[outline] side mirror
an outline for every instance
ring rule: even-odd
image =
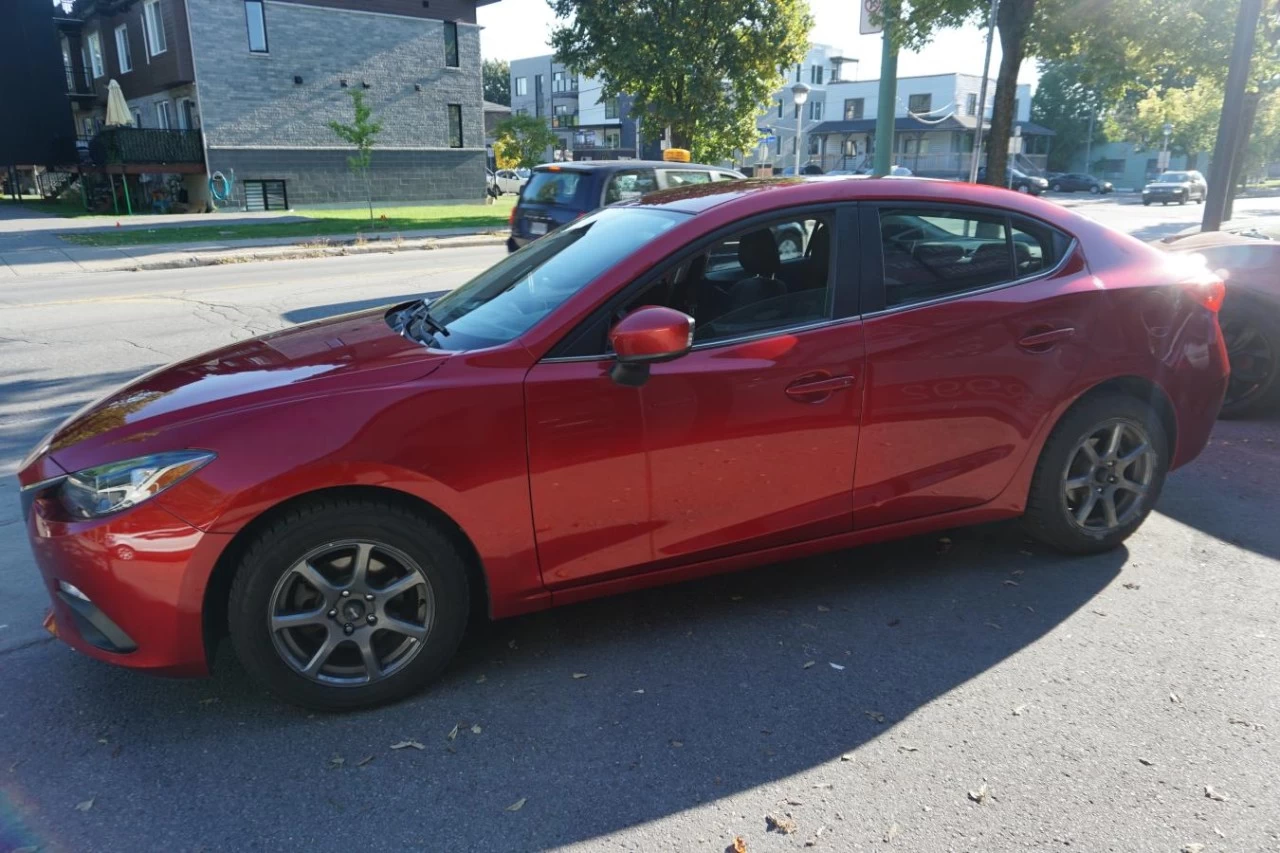
[[[629,313],[616,323],[608,335],[617,359],[610,372],[611,378],[620,385],[638,387],[648,381],[651,364],[676,359],[688,353],[691,347],[694,331],[694,318],[676,310],[659,306],[642,306]]]

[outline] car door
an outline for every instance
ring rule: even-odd
[[[858,315],[857,224],[853,206],[776,217],[731,228],[627,287],[530,370],[525,383],[531,496],[540,566],[546,584],[553,588],[846,532],[852,528],[852,487],[861,415],[863,343]],[[624,387],[609,378],[614,361],[606,350],[607,332],[616,318],[643,304],[665,304],[706,320],[696,329],[691,353],[653,367],[642,387]],[[779,263],[769,248],[775,228],[798,225],[809,234],[810,277],[794,285],[756,274]],[[708,265],[745,239],[753,245],[729,303],[720,298],[721,287],[704,276]]]
[[[1069,237],[1044,224],[997,209],[887,203],[863,206],[863,240],[881,255],[863,284],[864,325],[867,350],[866,398],[855,480],[855,526],[865,528],[978,505],[997,497],[1027,454],[1031,437],[1058,403],[1085,361],[1097,299],[1083,260]]]

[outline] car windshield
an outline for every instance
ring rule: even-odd
[[[1191,180],[1189,173],[1183,172],[1166,172],[1158,176],[1156,182],[1165,182],[1174,183],[1187,182]]]
[[[641,208],[608,208],[562,228],[512,254],[467,283],[431,303],[430,316],[448,332],[436,335],[431,344],[441,349],[458,350],[491,347],[513,340],[585,287],[608,268],[687,218],[686,214]]]
[[[579,183],[583,176],[580,172],[541,170],[534,172],[526,185],[521,197],[524,202],[553,205],[573,205]]]

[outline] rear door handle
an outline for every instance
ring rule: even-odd
[[[1044,352],[1049,350],[1057,343],[1073,336],[1075,331],[1073,327],[1044,329],[1028,334],[1018,341],[1019,346],[1029,351],[1036,352]]]
[[[803,402],[820,402],[836,391],[851,387],[855,381],[855,377],[851,375],[830,376],[826,375],[815,375],[798,379],[786,387],[785,392],[790,398]]]

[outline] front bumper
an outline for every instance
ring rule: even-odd
[[[25,490],[23,496],[25,522],[35,558],[51,600],[56,636],[90,658],[170,676],[205,676],[209,671],[202,620],[204,594],[209,576],[230,535],[206,533],[180,520],[152,500],[124,512],[96,520],[67,520],[52,494],[54,486]]]
[[[1189,196],[1191,191],[1180,189],[1171,189],[1165,190],[1144,190],[1142,194],[1143,200],[1158,201],[1178,201]]]

